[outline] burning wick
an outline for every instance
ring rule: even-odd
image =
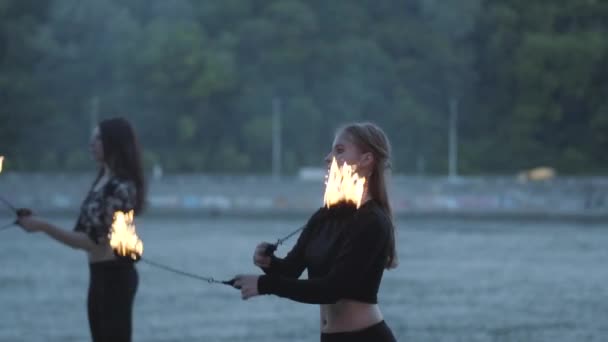
[[[358,175],[355,171],[355,167],[345,163],[340,168],[334,156],[332,161],[328,176],[327,175],[326,186],[324,197],[324,203],[327,208],[329,208],[341,202],[349,202],[354,203],[358,209],[361,205],[362,197],[364,192],[365,178]]]
[[[127,256],[136,261],[140,259],[143,253],[143,243],[136,234],[136,228],[134,222],[133,223],[134,214],[133,210],[126,213],[119,211],[114,213],[113,221],[110,234],[109,232],[110,244],[116,255],[125,257]]]

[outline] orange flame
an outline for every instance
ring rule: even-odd
[[[134,212],[132,210],[126,213],[119,211],[114,213],[113,221],[110,234],[109,232],[110,244],[115,253],[121,256],[129,256],[134,260],[138,260],[143,253],[143,243],[137,235],[133,217],[134,217]]]
[[[355,204],[358,208],[360,207],[364,190],[365,178],[358,175],[355,171],[355,167],[345,163],[340,168],[334,156],[327,178],[324,199],[324,205],[328,208],[342,201],[351,202]]]

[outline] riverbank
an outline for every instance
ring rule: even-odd
[[[437,177],[407,177],[401,176],[391,179],[391,200],[395,216],[400,219],[433,218],[485,219],[562,220],[601,222],[608,221],[608,178],[556,178],[548,181],[520,183],[515,178],[503,177],[475,177],[453,180]],[[172,175],[150,180],[149,187],[147,216],[222,217],[272,217],[283,218],[306,217],[320,206],[324,187],[321,181],[311,181],[294,178],[285,178],[278,180],[262,176],[218,176],[190,175]],[[19,207],[28,207],[43,215],[75,215],[94,176],[90,174],[31,174],[3,173],[0,178],[0,195]]]

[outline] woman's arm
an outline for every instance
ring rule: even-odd
[[[275,275],[264,275],[258,278],[256,289],[259,294],[272,294],[305,303],[316,304],[332,304],[344,296],[352,293],[359,285],[360,280],[382,270],[375,268],[384,266],[384,257],[389,238],[389,231],[387,227],[376,220],[364,220],[367,222],[361,222],[349,232],[349,236],[343,247],[338,254],[328,274],[320,278],[299,280]],[[378,265],[379,261],[383,264]]]
[[[315,226],[318,218],[323,212],[323,208],[319,208],[309,219],[293,247],[284,258],[277,257],[273,254],[268,257],[265,252],[269,243],[265,242],[258,245],[254,253],[254,264],[259,267],[266,274],[298,279],[302,273],[306,269],[305,252],[311,238],[312,230]]]
[[[29,216],[27,217],[20,217],[17,222],[24,229],[29,232],[43,232],[57,241],[72,248],[84,250],[89,252],[98,247],[85,233],[65,230],[58,227],[52,224],[34,217]]]

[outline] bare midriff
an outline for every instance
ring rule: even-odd
[[[109,243],[108,239],[100,239],[99,243],[92,250],[88,252],[88,257],[89,263],[94,263],[103,261],[114,260],[116,259],[114,252]]]
[[[320,305],[321,329],[321,333],[328,333],[349,332],[361,330],[369,327],[382,321],[383,317],[381,312],[377,304],[366,303],[353,300],[344,299],[332,304],[324,304]]]

